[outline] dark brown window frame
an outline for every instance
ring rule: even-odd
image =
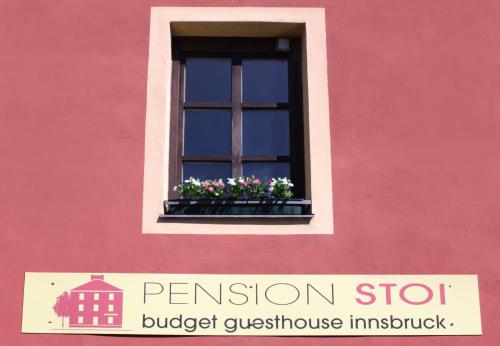
[[[241,176],[244,162],[290,162],[291,179],[294,183],[294,197],[305,198],[304,135],[301,69],[301,38],[289,38],[289,52],[280,52],[276,50],[277,38],[218,38],[196,37],[172,37],[172,74],[169,165],[169,200],[177,197],[173,191],[173,187],[182,181],[182,162],[230,162],[232,167],[232,177]],[[232,115],[232,151],[231,156],[183,156],[184,114],[184,109],[231,109]],[[242,112],[248,109],[257,109],[264,110],[285,109],[289,110],[290,130],[290,156],[242,156]],[[185,62],[187,57],[223,57],[232,59],[232,101],[225,103],[185,102]],[[276,58],[287,59],[289,71],[288,76],[289,90],[288,103],[242,103],[242,71],[241,60],[247,58]]]

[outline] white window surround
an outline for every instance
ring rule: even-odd
[[[198,7],[194,8],[182,7],[152,7],[151,15],[146,121],[142,232],[162,234],[333,234],[333,210],[328,89],[325,13],[323,8],[284,8]],[[237,222],[228,222],[223,219],[216,221],[200,221],[194,222],[178,221],[160,222],[157,217],[163,212],[163,200],[167,199],[168,191],[168,169],[171,72],[171,35],[187,36],[291,37],[303,36],[303,67],[306,185],[306,198],[312,200],[312,211],[315,215],[309,223],[273,223],[245,221]]]

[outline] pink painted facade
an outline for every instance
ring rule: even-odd
[[[9,293],[0,295],[1,344],[22,346],[79,345],[105,346],[202,345],[237,345],[442,346],[497,346],[500,338],[500,196],[500,2],[496,0],[157,0],[74,0],[70,1],[0,0],[0,276]],[[331,143],[332,154],[334,235],[241,236],[207,235],[154,235],[141,233],[150,10],[152,6],[209,6],[230,6],[325,7],[327,47]],[[51,272],[87,272],[287,274],[478,274],[479,280],[483,336],[415,337],[236,337],[118,337],[87,335],[49,335],[21,334],[24,273],[28,271]]]
[[[116,287],[105,282],[103,275],[92,275],[91,280],[87,283],[72,289],[70,293],[69,312],[69,327],[90,328],[119,328],[122,326],[123,310],[123,291]]]

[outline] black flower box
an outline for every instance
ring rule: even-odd
[[[311,201],[302,199],[292,199],[282,200],[261,198],[263,199],[181,199],[169,200],[164,202],[164,217],[216,217],[269,217],[273,218],[288,217],[294,217],[311,218]]]

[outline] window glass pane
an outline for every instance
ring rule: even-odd
[[[249,156],[266,155],[285,156],[289,155],[290,140],[289,127],[289,114],[287,110],[249,110],[243,112],[243,154]]]
[[[243,176],[249,176],[253,175],[258,178],[262,180],[267,180],[273,177],[277,178],[280,177],[290,177],[290,164],[286,162],[251,162],[247,163],[243,163]]]
[[[217,179],[221,178],[225,180],[229,177],[231,177],[232,168],[230,163],[183,163],[183,180],[189,179],[189,177],[197,178],[201,180],[212,179]]]
[[[231,144],[232,136],[231,131],[232,127],[230,110],[186,110],[184,120],[184,155],[231,155]]]
[[[243,79],[243,98],[244,102],[251,103],[288,102],[288,64],[287,60],[273,59],[250,59],[242,61]]]
[[[231,101],[231,60],[229,59],[190,58],[186,60],[186,101],[193,102],[227,102]]]

